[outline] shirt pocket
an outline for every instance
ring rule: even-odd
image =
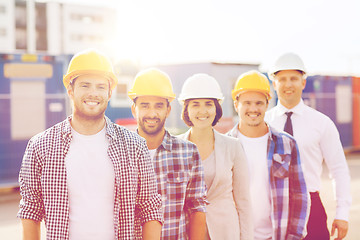
[[[291,154],[277,154],[277,153],[273,155],[272,173],[273,176],[279,178],[285,178],[289,177],[289,170],[291,158]]]
[[[186,172],[169,172],[167,175],[167,197],[169,201],[176,202],[183,202],[185,199],[186,189],[189,179],[188,173]]]

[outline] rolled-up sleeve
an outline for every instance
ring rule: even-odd
[[[28,144],[24,154],[20,171],[19,176],[19,181],[21,198],[19,207],[20,207],[17,217],[23,219],[30,219],[40,221],[44,218],[45,211],[44,210],[44,204],[41,189],[41,185],[40,181],[42,168],[40,159],[36,151],[36,145],[34,139],[31,139]]]
[[[158,193],[157,186],[157,182],[155,174],[153,165],[151,161],[148,149],[145,145],[141,145],[138,152],[139,175],[139,179],[137,199],[137,204],[136,208],[138,213],[140,217],[141,225],[149,221],[156,220],[163,224],[163,217],[162,208],[161,197]]]
[[[192,168],[190,173],[190,177],[186,192],[186,203],[185,203],[187,208],[190,213],[197,212],[206,212],[206,205],[209,203],[206,199],[206,187],[204,179],[204,171],[200,157],[197,149],[194,144],[194,149],[192,152]]]

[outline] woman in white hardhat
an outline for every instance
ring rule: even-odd
[[[204,168],[205,181],[208,191],[207,198],[210,203],[207,207],[206,217],[207,229],[207,239],[217,240],[218,239],[224,240],[253,239],[253,230],[249,190],[248,169],[243,148],[240,142],[236,139],[222,134],[213,129],[213,128],[222,116],[222,111],[221,104],[224,98],[219,85],[216,79],[206,74],[195,74],[187,79],[183,85],[179,100],[183,107],[182,114],[182,119],[190,128],[187,132],[179,136],[192,142],[197,145]]]

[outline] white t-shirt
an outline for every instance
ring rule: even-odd
[[[107,153],[109,142],[106,137],[105,128],[95,135],[81,135],[72,129],[72,134],[73,138],[70,145],[69,151],[65,158],[70,209],[69,216],[69,228],[70,240],[96,240],[100,239],[105,240],[115,240],[115,235],[114,224],[113,220],[114,216],[114,189],[115,175],[113,165]]]
[[[149,149],[151,161],[152,160],[153,162],[156,152],[157,149]]]
[[[202,164],[204,169],[204,178],[205,182],[208,191],[212,184],[216,174],[215,154],[215,151],[212,151],[212,152],[206,159],[202,160]]]
[[[250,184],[250,195],[251,195],[254,223],[254,239],[257,240],[271,239],[273,234],[271,218],[271,201],[268,169],[267,156],[267,146],[269,134],[263,136],[258,138],[250,138],[245,136],[238,131],[238,137],[241,141],[247,158],[249,170]]]

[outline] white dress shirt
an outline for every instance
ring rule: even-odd
[[[283,130],[285,123],[287,117],[285,113],[289,111],[294,112],[291,117],[293,129],[293,135],[298,145],[301,160],[304,167],[304,173],[307,187],[310,192],[320,191],[321,182],[322,164],[324,160],[328,168],[336,190],[336,197],[337,205],[335,218],[348,221],[349,215],[349,209],[351,204],[350,183],[350,176],[348,167],[337,128],[330,118],[316,110],[308,106],[301,100],[299,104],[292,109],[288,109],[279,103],[275,107],[266,112],[265,121],[279,130]]]

